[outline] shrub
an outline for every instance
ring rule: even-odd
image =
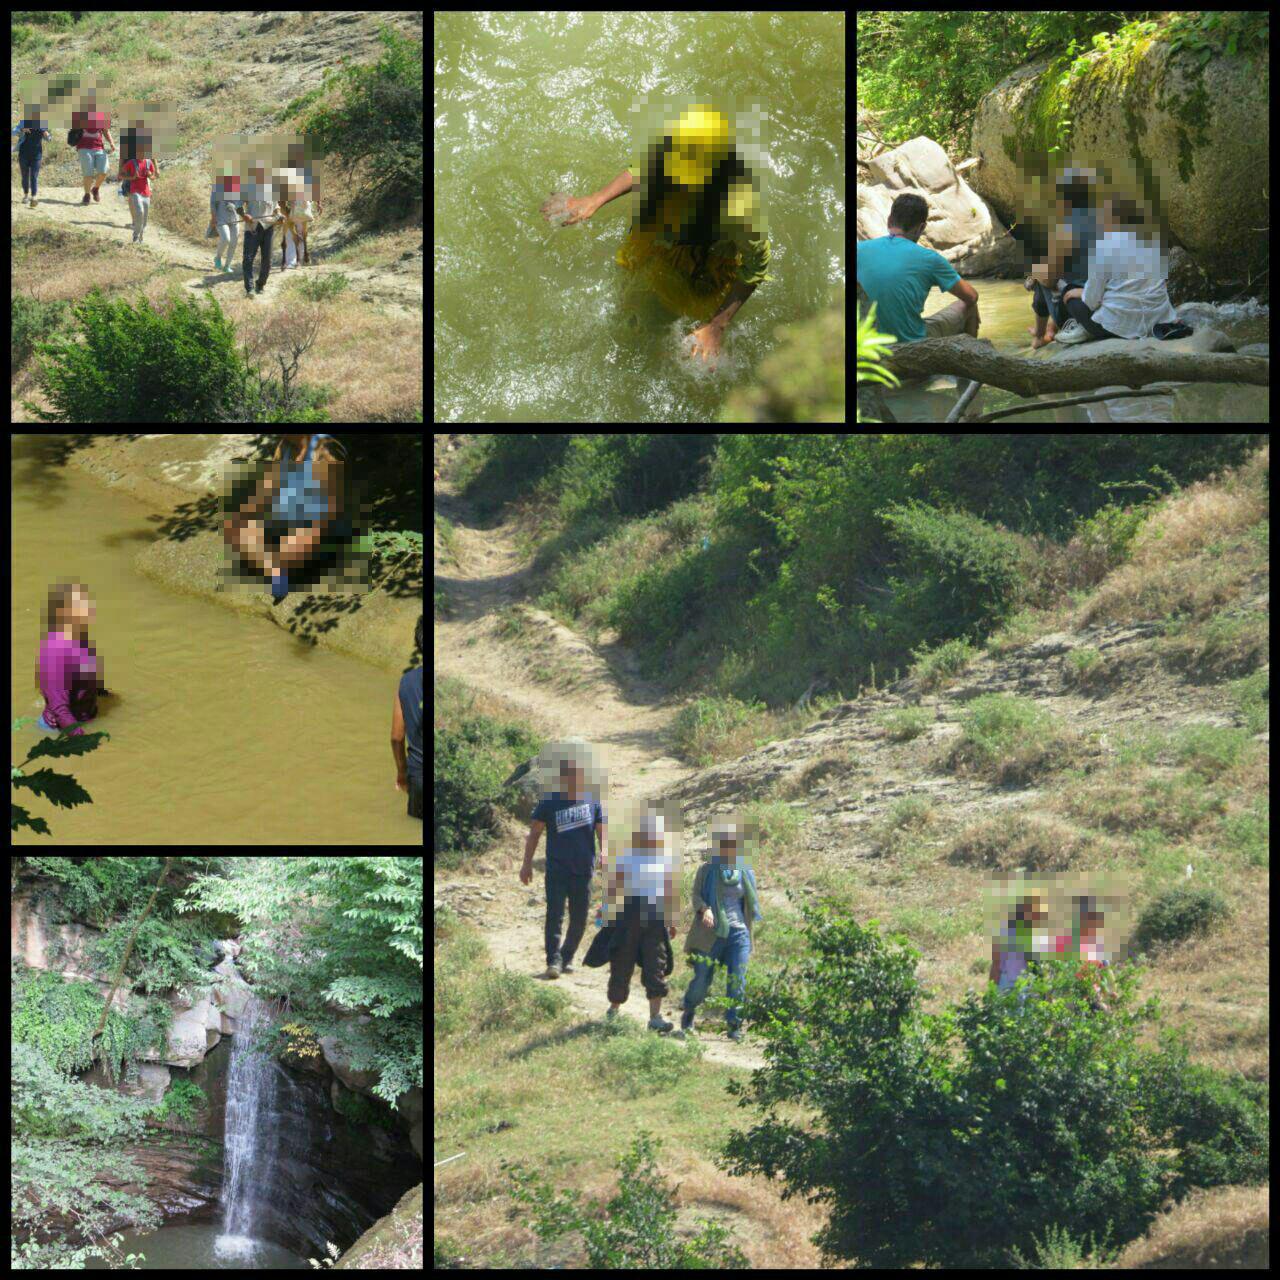
[[[709,764],[714,758],[717,747],[764,709],[761,704],[744,702],[730,695],[715,697],[699,697],[682,707],[672,723],[671,734],[673,745],[686,758],[699,765]]]
[[[727,1242],[728,1228],[702,1218],[697,1236],[687,1241],[675,1239],[675,1189],[670,1189],[653,1167],[658,1143],[642,1131],[619,1162],[619,1190],[600,1216],[582,1208],[580,1192],[566,1189],[557,1197],[542,1178],[508,1162],[502,1164],[510,1179],[512,1198],[532,1211],[533,1229],[542,1241],[553,1241],[574,1230],[582,1233],[590,1266],[595,1269],[715,1269],[744,1268],[749,1264],[741,1251]]]
[[[730,1137],[721,1161],[731,1172],[784,1178],[785,1193],[823,1199],[831,1208],[829,1223],[814,1239],[830,1258],[876,1267],[1007,1267],[1015,1250],[1040,1253],[1049,1238],[1091,1241],[1095,1249],[1111,1250],[1142,1234],[1166,1197],[1192,1186],[1265,1176],[1267,1118],[1264,1093],[1203,1068],[1192,1069],[1168,1039],[1158,1052],[1138,1045],[1140,1025],[1157,1017],[1154,1001],[1135,1008],[1136,966],[1115,969],[1107,1001],[1096,1000],[1095,972],[1069,959],[1048,959],[1010,994],[992,986],[937,1014],[923,1013],[916,952],[824,906],[803,906],[810,951],[798,965],[748,989],[743,1013],[766,1041],[767,1068],[729,1090],[764,1113],[758,1124]],[[805,1123],[779,1114],[799,1103]]]
[[[59,300],[47,302],[22,294],[15,294],[11,300],[11,356],[14,367],[19,368],[31,358],[38,344],[66,331],[70,326],[72,318],[70,303]]]
[[[1230,909],[1221,892],[1211,887],[1178,884],[1157,895],[1142,914],[1135,932],[1135,943],[1142,949],[1171,944],[1205,934],[1230,917]]]

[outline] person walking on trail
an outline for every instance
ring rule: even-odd
[[[208,238],[218,237],[218,249],[215,255],[214,268],[226,274],[235,274],[232,264],[238,237],[239,219],[236,212],[236,206],[240,200],[240,185],[239,178],[226,173],[215,176],[210,195],[210,223],[206,234]]]
[[[573,972],[572,961],[586,929],[593,873],[606,844],[606,819],[603,807],[585,788],[585,773],[579,754],[584,744],[565,744],[553,749],[552,763],[556,768],[556,789],[541,797],[533,811],[519,876],[522,885],[531,884],[534,856],[543,834],[547,834],[545,880],[546,912],[544,933],[547,979]],[[561,932],[567,903],[569,919],[562,943]]]
[[[631,981],[638,963],[649,1006],[648,1029],[662,1033],[670,1032],[674,1025],[661,1016],[661,1002],[669,993],[668,979],[674,967],[670,941],[675,935],[676,893],[674,887],[675,858],[663,814],[651,810],[640,813],[624,851],[617,857],[605,889],[605,902],[615,904],[621,899],[622,909],[594,941],[586,959],[594,965],[601,961],[600,950],[606,951],[609,965],[607,1020],[614,1020],[629,996]]]
[[[122,164],[118,180],[125,180],[128,184],[128,195],[133,225],[133,244],[142,244],[148,220],[152,193],[150,179],[156,176],[158,171],[154,161],[151,157],[149,141],[141,137],[135,139],[135,156]]]
[[[87,206],[91,201],[100,202],[99,190],[108,170],[106,148],[115,153],[115,143],[111,136],[108,117],[94,108],[94,101],[91,96],[86,100],[88,109],[72,113],[72,128],[68,135],[68,144],[76,148],[80,164],[84,194],[81,203]]]
[[[1090,895],[1080,894],[1072,899],[1072,926],[1069,933],[1058,935],[1053,939],[1051,948],[1054,953],[1071,957],[1077,957],[1083,962],[1078,972],[1094,979],[1095,993],[1090,1002],[1095,1011],[1112,1004],[1116,993],[1110,974],[1111,963],[1101,932],[1105,922],[1104,913],[1097,899]]]
[[[37,204],[38,179],[43,157],[43,142],[50,137],[49,130],[44,124],[38,107],[28,106],[17,127],[18,142],[17,150],[23,193],[24,202],[35,208]]]
[[[238,207],[239,216],[246,225],[243,259],[243,277],[246,297],[256,296],[253,278],[254,255],[261,254],[261,264],[256,285],[256,295],[261,293],[270,274],[270,260],[275,227],[282,221],[283,215],[275,198],[273,187],[268,183],[264,166],[256,163],[250,170],[250,182]]]
[[[693,918],[683,950],[694,959],[695,973],[684,996],[680,1027],[681,1037],[693,1028],[696,1009],[708,994],[717,965],[727,969],[727,990],[730,1002],[725,1012],[729,1039],[741,1041],[740,1013],[736,1003],[742,996],[752,945],[753,923],[761,918],[754,872],[745,862],[741,824],[726,820],[712,826],[712,854],[696,873],[692,894]]]

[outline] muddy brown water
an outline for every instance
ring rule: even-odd
[[[17,846],[173,845],[318,846],[421,845],[424,823],[405,815],[406,796],[396,790],[389,729],[401,669],[386,669],[306,644],[275,625],[263,610],[243,614],[196,595],[180,594],[140,574],[132,564],[136,552],[158,538],[154,510],[123,494],[105,489],[73,467],[43,465],[49,437],[17,436],[13,444],[11,717],[38,717],[44,705],[33,674],[47,589],[57,579],[79,579],[88,587],[97,611],[91,637],[103,663],[104,679],[118,697],[102,700],[99,720],[85,726],[112,734],[97,750],[71,760],[32,764],[72,773],[94,802],[65,810],[23,790],[14,800],[49,823],[51,836],[14,831]],[[30,725],[11,733],[13,763],[19,764],[42,737]]]

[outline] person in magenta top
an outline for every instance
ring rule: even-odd
[[[96,611],[87,592],[79,583],[57,584],[50,590],[44,637],[39,650],[39,682],[46,705],[38,724],[47,734],[65,730],[76,736],[84,734],[80,724],[96,717],[98,694],[107,692],[101,684],[97,654],[88,641],[88,626]]]
[[[129,189],[128,194],[133,224],[133,243],[142,244],[148,219],[152,192],[150,181],[158,172],[154,161],[151,157],[149,138],[143,137],[137,140],[135,157],[121,164],[118,179],[128,180]]]
[[[82,204],[88,205],[91,200],[100,201],[99,189],[107,173],[106,147],[114,153],[115,147],[110,131],[110,121],[107,115],[96,110],[94,95],[91,91],[85,95],[84,110],[72,112],[72,132],[68,135],[77,151],[80,163],[84,192]]]

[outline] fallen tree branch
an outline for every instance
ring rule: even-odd
[[[894,345],[886,354],[883,365],[903,380],[938,373],[955,375],[1029,397],[1055,391],[1088,391],[1105,386],[1123,386],[1136,389],[1155,382],[1214,382],[1269,386],[1270,358],[1223,352],[1166,351],[1149,348],[1096,355],[1088,359],[1020,356],[996,351],[990,341],[962,335]]]
[[[1030,400],[1011,407],[975,416],[967,421],[985,423],[1031,410],[1040,411],[1123,398],[1152,397],[1167,394],[1176,388],[1172,386],[1157,387],[1153,386],[1140,390],[1116,390],[1046,402]],[[947,421],[959,421],[958,417],[954,419],[949,417]]]

